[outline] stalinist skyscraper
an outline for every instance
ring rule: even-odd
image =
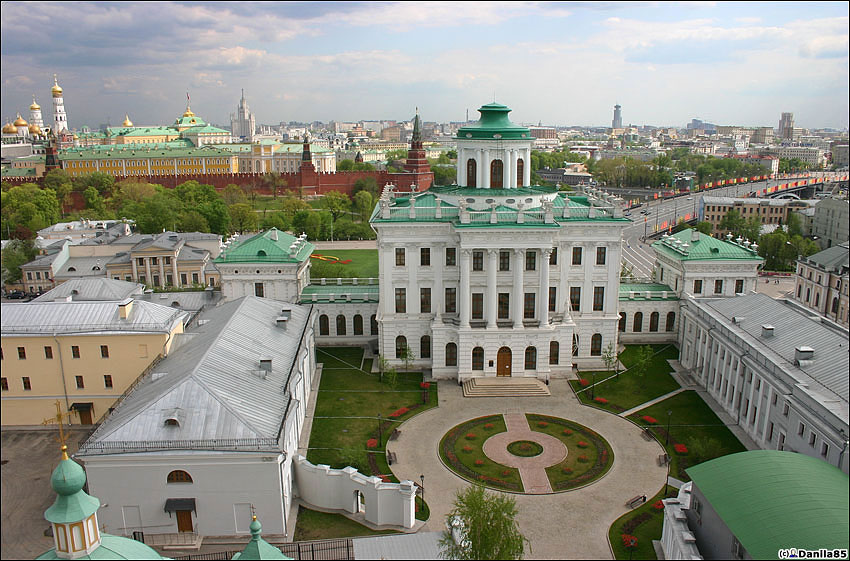
[[[617,129],[622,128],[622,118],[621,107],[618,103],[614,107],[614,115],[612,121],[612,128]]]
[[[249,108],[245,97],[243,88],[241,99],[235,114],[231,114],[231,131],[234,138],[243,138],[249,141],[252,140],[256,130],[255,119]]]

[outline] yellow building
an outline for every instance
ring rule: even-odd
[[[94,424],[132,384],[162,356],[167,355],[176,335],[182,333],[187,314],[183,311],[150,302],[128,298],[122,301],[35,302],[23,304],[2,304],[2,332],[0,338],[2,373],[0,380],[0,424],[5,425],[37,425],[47,418],[55,416],[55,402],[59,400],[64,410],[76,412],[71,418],[73,424]]]
[[[62,150],[59,155],[61,167],[73,177],[98,172],[122,176],[166,176],[196,174],[226,174],[238,172],[238,161],[236,156],[228,151],[207,145],[200,148],[192,147],[174,147],[161,144],[128,144],[126,145],[78,147]]]
[[[148,286],[159,287],[216,286],[219,274],[212,263],[212,259],[219,254],[220,238],[217,234],[165,232],[161,234],[146,236],[133,236],[127,240],[142,239],[129,250],[117,253],[113,258],[106,262],[106,276],[111,279],[142,283]]]

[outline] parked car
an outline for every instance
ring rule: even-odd
[[[15,291],[8,292],[5,297],[8,299],[24,299],[28,297],[29,295],[25,292],[18,290],[13,290]]]

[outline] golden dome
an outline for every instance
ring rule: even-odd
[[[132,121],[129,118],[128,114],[125,114],[125,119],[122,124],[122,126],[127,127],[132,127],[134,126]]]
[[[191,110],[188,104],[186,110],[182,116],[185,117],[194,117],[195,115]]]
[[[15,127],[24,127],[28,126],[28,125],[27,121],[22,118],[20,114],[19,115],[18,113],[17,118],[14,122]]]
[[[33,94],[33,102],[30,107],[30,110],[40,110],[41,108],[37,103],[35,99],[35,97]]]
[[[51,89],[52,94],[54,98],[57,97],[61,97],[63,90],[58,84],[57,74],[54,74],[54,85]]]
[[[6,125],[3,126],[2,131],[3,134],[17,134],[17,127],[13,124],[11,122],[7,122]]]
[[[43,133],[42,132],[40,128],[37,124],[33,124],[29,126],[29,131],[31,135],[35,136],[39,136]]]

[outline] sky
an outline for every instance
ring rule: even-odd
[[[52,119],[50,93],[54,72],[58,75],[71,128],[121,123],[127,113],[136,125],[169,124],[184,111],[188,91],[193,111],[208,122],[225,125],[236,110],[242,87],[258,123],[411,119],[417,107],[424,121],[460,121],[479,116],[475,109],[494,100],[512,107],[513,122],[552,125],[610,126],[614,104],[621,104],[624,124],[682,127],[694,117],[720,125],[777,126],[781,112],[794,112],[797,127],[848,129],[848,2],[470,2],[286,2],[3,2],[0,24],[1,114],[4,123],[20,112],[27,118],[33,93],[44,110],[45,122]]]

